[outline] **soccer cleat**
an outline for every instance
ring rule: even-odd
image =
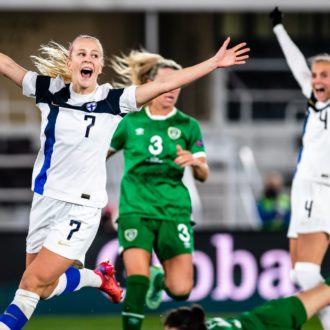
[[[162,299],[162,293],[163,289],[158,285],[158,288],[155,283],[159,283],[164,277],[164,273],[163,269],[159,266],[154,265],[150,267],[150,282],[146,297],[146,304],[149,309],[154,309],[158,308],[161,303]]]
[[[114,303],[118,303],[122,300],[123,290],[124,289],[120,288],[120,283],[116,281],[115,275],[115,271],[114,267],[109,261],[105,261],[105,262],[100,263],[94,270],[95,273],[101,277],[102,281],[102,283],[99,289],[107,294],[110,300]]]

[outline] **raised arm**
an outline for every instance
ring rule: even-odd
[[[14,61],[9,57],[1,53],[0,54],[0,74],[6,77],[14,82],[17,86],[22,87],[22,82],[27,70],[20,66]]]
[[[311,96],[312,89],[311,88],[311,72],[304,56],[296,45],[289,36],[287,32],[282,24],[282,14],[280,10],[276,7],[269,16],[272,18],[273,26],[273,30],[275,34],[290,69],[294,77],[298,83],[304,95],[308,98]]]
[[[245,60],[249,57],[247,54],[250,49],[245,47],[246,43],[241,43],[229,49],[227,49],[230,40],[229,36],[219,50],[212,58],[193,66],[180,70],[176,70],[160,79],[138,86],[136,90],[136,97],[137,105],[140,106],[146,103],[161,94],[184,86],[210,73],[216,69],[219,68],[229,67],[235,65],[245,64]]]

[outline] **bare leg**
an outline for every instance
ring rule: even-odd
[[[192,289],[193,285],[193,271],[192,254],[182,254],[165,261],[163,265],[165,272],[165,286],[172,294],[176,296],[180,296],[189,295]]]
[[[20,283],[19,288],[38,294],[41,298],[48,297],[55,287],[60,276],[73,264],[73,260],[68,259],[57,254],[52,252],[46,248],[42,248],[40,252],[36,256],[30,255],[28,257],[29,265],[24,273]]]
[[[320,268],[329,244],[329,234],[322,232],[317,233],[301,234],[298,236],[296,252],[297,258],[295,265],[295,270],[294,275],[298,285],[305,291],[312,288],[319,283],[322,283],[324,279],[321,274]],[[330,330],[330,307],[326,306],[317,313],[322,325],[325,330]]]
[[[321,283],[314,288],[306,291],[304,292],[300,292],[297,296],[302,302],[305,308],[307,315],[308,319],[309,318],[315,314],[321,309],[329,304],[330,304],[330,288],[327,284]]]
[[[123,258],[125,269],[128,277],[129,276],[134,274],[135,275],[143,275],[147,277],[149,277],[149,269],[151,257],[151,254],[145,250],[137,248],[132,248],[125,250],[123,253]]]
[[[289,238],[289,247],[290,255],[291,259],[292,267],[293,268],[296,262],[297,258],[297,239],[295,238]]]
[[[298,236],[296,248],[296,261],[303,262],[309,262],[321,265],[325,254],[328,248],[329,242],[329,235],[324,232],[319,232],[317,233],[301,234]]]

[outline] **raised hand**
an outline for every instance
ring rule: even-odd
[[[279,7],[275,7],[274,9],[269,15],[272,20],[272,26],[275,27],[277,25],[282,23],[283,16],[282,12],[277,8]]]
[[[249,55],[247,54],[250,50],[250,48],[245,47],[246,43],[244,42],[237,45],[229,49],[227,48],[230,42],[230,37],[228,37],[224,42],[223,44],[215,56],[217,67],[221,68],[222,67],[229,67],[235,65],[239,65],[244,64],[247,62],[245,60],[249,58]]]

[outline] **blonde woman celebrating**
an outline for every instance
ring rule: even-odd
[[[292,210],[288,235],[290,243],[290,251],[292,262],[292,280],[304,290],[309,289],[324,280],[321,274],[321,266],[329,245],[330,229],[330,223],[329,219],[330,205],[328,201],[330,194],[330,169],[329,165],[330,157],[330,137],[328,121],[328,114],[330,114],[330,54],[320,54],[312,57],[309,64],[299,49],[290,37],[282,23],[282,12],[276,7],[271,14],[273,30],[286,59],[287,63],[303,94],[307,100],[307,106],[302,139],[302,147],[300,151],[296,170],[292,184],[291,197]],[[330,330],[330,307],[327,306],[318,312],[319,317],[324,329]]]
[[[138,111],[139,107],[158,95],[185,85],[219,68],[245,63],[249,49],[242,43],[227,50],[229,37],[224,43],[217,53],[209,59],[194,66],[174,72],[162,79],[139,86],[131,86],[127,88],[114,89],[108,84],[98,85],[97,80],[102,71],[104,64],[103,48],[99,40],[90,36],[82,35],[73,40],[68,50],[60,45],[52,43],[41,48],[43,57],[34,57],[35,63],[42,75],[24,69],[4,54],[0,54],[0,73],[11,80],[23,90],[23,95],[36,98],[36,103],[41,112],[41,146],[33,169],[32,188],[34,192],[27,243],[26,268],[12,302],[0,317],[0,329],[22,329],[35,309],[40,298],[45,299],[63,293],[74,291],[86,286],[98,287],[107,293],[113,301],[118,302],[122,294],[115,280],[113,266],[103,262],[94,272],[85,269],[77,270],[71,266],[76,260],[83,262],[84,256],[95,236],[99,225],[101,208],[107,203],[106,184],[106,157],[110,140],[122,114]]]

